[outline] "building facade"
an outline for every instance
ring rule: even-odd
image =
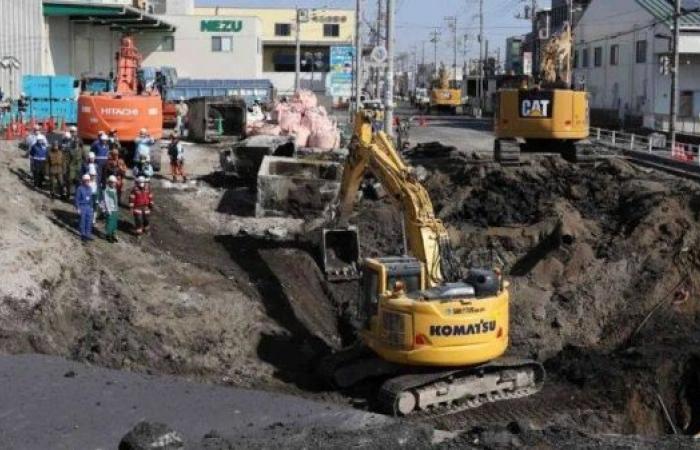
[[[193,14],[214,17],[258,17],[262,25],[262,65],[263,77],[271,80],[280,93],[291,93],[294,89],[296,45],[296,18],[297,10],[293,8],[249,8],[208,7],[195,9]],[[353,45],[355,25],[355,10],[339,9],[312,9],[302,11],[303,22],[300,27],[301,55],[301,86],[318,91],[327,90],[328,73],[331,68],[330,56],[333,47]]]
[[[21,92],[21,81],[24,74],[40,73],[42,69],[42,56],[44,47],[43,32],[44,24],[41,0],[0,0],[0,88],[7,97],[17,98]]]
[[[574,73],[576,82],[586,87],[590,94],[591,114],[594,122],[625,122],[629,126],[641,126],[657,130],[667,130],[670,107],[671,74],[667,69],[670,56],[670,39],[672,32],[671,19],[673,12],[672,0],[618,0],[611,2],[604,0],[593,0],[575,29]],[[681,17],[681,26],[679,82],[680,99],[679,110],[679,131],[700,135],[700,13],[687,13]]]
[[[132,34],[143,57],[143,66],[175,68],[179,77],[209,79],[270,79],[280,94],[291,93],[294,88],[296,47],[295,42],[296,9],[197,8],[192,0],[0,0],[0,59],[13,57],[19,62],[6,70],[4,61],[0,66],[0,86],[8,95],[19,96],[23,74],[35,74],[109,77],[116,73],[115,55],[119,48],[120,38],[125,34]],[[301,27],[302,86],[326,93],[332,80],[344,80],[351,75],[352,68],[347,69],[347,49],[352,47],[355,22],[353,10],[304,10],[306,19]]]

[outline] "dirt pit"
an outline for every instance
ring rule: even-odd
[[[316,249],[306,240],[295,237],[304,225],[298,220],[253,218],[254,192],[240,183],[229,184],[213,174],[186,188],[155,184],[156,205],[152,235],[139,239],[131,235],[126,210],[120,223],[122,241],[115,246],[99,241],[81,247],[73,230],[76,217],[70,205],[50,199],[26,185],[25,161],[12,151],[1,151],[0,194],[14,204],[0,215],[4,270],[0,277],[3,289],[0,307],[0,351],[11,353],[37,352],[67,356],[114,368],[183,375],[200,380],[283,391],[348,404],[356,399],[326,390],[312,374],[317,359],[353,340],[348,314],[359,291],[358,283],[330,284],[323,280]],[[429,174],[426,182],[437,211],[446,224],[461,264],[501,265],[512,282],[511,353],[545,362],[549,378],[544,397],[563,410],[537,420],[536,427],[561,426],[594,434],[621,433],[655,436],[671,433],[694,434],[700,431],[698,317],[699,232],[700,190],[694,184],[614,160],[600,162],[594,167],[578,167],[554,158],[534,159],[532,165],[508,169],[458,158],[414,158],[411,164],[424,166]],[[362,256],[390,255],[403,252],[399,213],[388,201],[365,199],[358,204],[352,222],[359,226]],[[473,423],[496,424],[511,406],[499,406],[495,414],[471,413],[445,419],[439,427],[458,431]],[[528,410],[542,407],[542,401],[523,399],[521,420],[529,419]],[[581,408],[574,398],[601,399],[600,406]]]

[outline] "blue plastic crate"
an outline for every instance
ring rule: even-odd
[[[65,75],[48,76],[34,75],[25,75],[22,82],[23,92],[31,99],[75,99],[74,77]]]
[[[71,76],[62,75],[59,75],[51,77],[51,87],[50,98],[55,99],[71,99],[75,98],[74,78]]]

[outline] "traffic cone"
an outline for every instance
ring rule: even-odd
[[[54,118],[51,116],[46,123],[46,129],[47,133],[50,133],[54,131],[56,127],[55,126]]]
[[[13,128],[14,124],[11,123],[6,129],[5,132],[5,139],[8,140],[13,140],[14,138]]]

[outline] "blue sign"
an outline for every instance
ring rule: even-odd
[[[353,70],[353,65],[355,50],[353,46],[333,46],[330,50],[329,95],[336,97],[342,97],[349,98],[352,94]]]

